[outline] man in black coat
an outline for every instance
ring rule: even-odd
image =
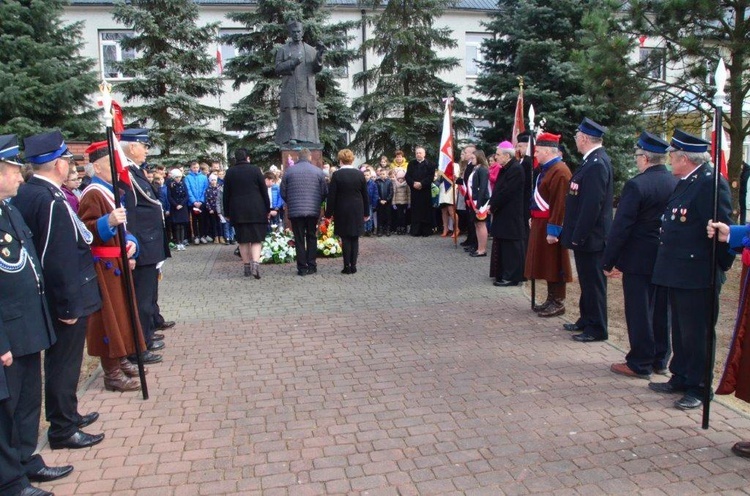
[[[665,373],[670,352],[666,290],[650,283],[659,242],[659,231],[664,208],[678,181],[667,169],[665,163],[668,143],[657,136],[643,131],[635,147],[635,160],[640,173],[625,183],[612,227],[608,236],[602,263],[604,274],[611,277],[616,274],[615,267],[622,272],[622,278],[625,312],[630,348],[625,362],[611,365],[611,372],[631,377],[649,378],[652,372]]]
[[[524,196],[524,175],[523,166],[515,157],[515,151],[512,144],[506,141],[498,145],[497,156],[502,168],[492,192],[489,204],[492,215],[491,233],[493,237],[492,254],[492,265],[495,269],[493,274],[496,279],[494,285],[499,287],[516,286],[523,280],[524,262],[524,240],[526,236],[525,219],[525,214],[523,206]]]
[[[719,307],[719,292],[734,258],[726,242],[719,242],[717,250],[715,292],[711,294],[711,265],[712,241],[706,237],[706,226],[713,217],[713,191],[715,170],[709,163],[708,142],[676,128],[670,144],[670,160],[674,175],[680,178],[663,211],[660,239],[652,280],[654,284],[666,288],[672,320],[672,343],[673,357],[670,364],[671,378],[667,383],[649,383],[650,389],[663,393],[680,393],[685,395],[674,403],[676,408],[686,410],[700,407],[705,390],[704,376],[707,365],[706,354],[708,326],[715,325]],[[718,196],[718,223],[731,224],[731,198],[727,181],[720,177]],[[716,315],[711,316],[709,308],[711,299],[715,302]]]
[[[127,226],[129,233],[137,238],[139,249],[133,274],[133,281],[140,322],[147,347],[142,356],[143,362],[149,364],[162,362],[162,356],[152,352],[164,348],[164,341],[154,339],[159,311],[157,302],[158,292],[159,269],[168,255],[164,232],[165,226],[162,206],[150,182],[141,166],[145,163],[150,145],[148,129],[135,128],[123,131],[120,136],[121,146],[128,159],[128,171],[132,187],[125,188],[125,197],[124,206],[127,212]],[[136,356],[130,356],[131,361],[136,362]]]
[[[525,131],[517,135],[516,152],[516,157],[520,162],[522,166],[524,175],[523,196],[523,207],[525,214],[525,228],[526,232],[524,242],[527,243],[530,230],[531,206],[531,198],[533,194],[535,176],[534,171],[534,160],[532,156],[527,154],[527,150],[530,145],[531,135],[531,131]]]
[[[19,186],[23,181],[20,169],[22,165],[15,159],[18,152],[16,135],[0,136],[0,317],[0,433],[0,494],[31,496],[43,496],[53,494],[31,486],[29,481],[51,481],[67,476],[73,470],[73,466],[47,467],[40,454],[34,455],[37,445],[41,406],[41,351],[49,348],[56,340],[44,293],[44,284],[41,268],[29,231],[19,211],[5,201],[16,195]]]
[[[20,189],[12,203],[21,213],[33,236],[33,243],[39,256],[45,283],[45,292],[57,340],[45,353],[45,399],[46,415],[50,425],[47,435],[52,449],[67,448],[83,448],[97,444],[103,440],[104,434],[90,435],[79,429],[97,420],[98,416],[95,412],[85,416],[79,414],[76,394],[81,367],[88,317],[101,308],[101,299],[90,245],[93,237],[68,204],[60,187],[68,176],[70,155],[60,132],[56,131],[29,137],[24,140],[26,160],[31,163],[35,175]]]
[[[476,234],[475,223],[476,216],[471,208],[465,204],[463,205],[464,219],[462,229],[467,233],[467,237],[464,241],[460,243],[466,251],[470,253],[476,250],[478,242]],[[476,160],[475,155],[476,147],[473,145],[468,145],[461,151],[461,161],[465,163],[464,173],[461,178],[456,179],[457,184],[468,185],[468,179],[474,169]]]
[[[602,138],[606,129],[588,118],[584,118],[575,135],[576,144],[579,152],[583,154],[583,161],[571,178],[566,204],[565,216],[560,240],[564,247],[573,250],[580,287],[580,298],[579,302],[580,316],[576,323],[563,325],[566,330],[583,332],[572,336],[574,340],[581,342],[602,341],[608,339],[607,324],[607,295],[606,280],[601,264],[605,246],[605,241],[612,222],[613,200],[613,172],[610,159],[602,145]]]
[[[426,152],[423,147],[419,146],[415,148],[415,159],[410,161],[407,167],[405,179],[411,190],[411,230],[410,232],[412,236],[428,236],[432,233],[434,217],[432,205],[431,186],[434,179],[434,175],[437,167],[425,159]]]

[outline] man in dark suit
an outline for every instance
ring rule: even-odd
[[[606,276],[614,276],[617,270],[621,271],[626,319],[630,348],[625,362],[611,365],[611,372],[631,377],[648,378],[652,372],[665,373],[670,351],[666,290],[650,283],[659,242],[659,231],[664,208],[678,181],[667,169],[665,163],[669,143],[650,133],[643,131],[635,147],[636,164],[640,173],[625,183],[612,227],[608,236],[602,263],[602,268]]]
[[[515,151],[513,145],[507,141],[500,144],[497,149],[497,156],[502,168],[492,192],[489,203],[492,219],[491,229],[493,238],[490,276],[496,278],[494,285],[499,287],[516,286],[523,280],[525,237],[526,239],[525,214],[523,206],[524,196],[524,175],[523,166],[515,157]]]
[[[675,408],[686,410],[701,407],[705,390],[704,376],[707,365],[706,353],[708,326],[715,325],[719,306],[719,292],[734,258],[726,242],[720,242],[717,249],[715,293],[711,294],[711,265],[712,241],[706,237],[706,226],[713,217],[713,191],[715,170],[709,163],[708,142],[676,128],[670,144],[670,160],[674,175],[680,179],[663,212],[660,239],[652,280],[654,284],[666,288],[672,320],[672,343],[673,357],[670,364],[671,378],[667,383],[650,383],[649,388],[660,393],[680,393],[684,396],[675,402]],[[730,193],[727,181],[720,177],[718,196],[718,222],[729,224],[732,210]],[[710,315],[710,299],[714,299],[716,314]]]
[[[139,316],[147,348],[142,357],[144,363],[150,364],[162,362],[162,356],[152,352],[164,348],[164,341],[154,339],[156,329],[159,268],[167,257],[164,229],[163,209],[159,200],[141,167],[145,163],[150,145],[148,129],[137,128],[124,130],[120,136],[121,145],[127,158],[131,187],[126,189],[124,205],[127,212],[127,229],[138,241],[139,250],[136,260],[136,266],[133,272],[133,280]],[[130,356],[131,362],[136,362],[136,356]]]
[[[472,209],[464,203],[462,212],[465,212],[465,225],[462,227],[467,234],[466,240],[460,243],[464,248],[464,250],[470,253],[477,249],[478,242],[476,234],[475,223],[476,217]],[[473,145],[468,145],[461,151],[461,161],[465,163],[465,167],[462,177],[456,180],[457,184],[467,185],[469,177],[474,170],[476,159],[475,155],[476,147]]]
[[[426,154],[425,149],[418,145],[415,149],[415,159],[410,161],[407,167],[405,178],[411,190],[411,224],[410,235],[428,237],[432,232],[434,221],[434,215],[432,205],[431,187],[437,166],[431,163],[425,158]]]
[[[528,242],[528,238],[530,230],[531,206],[531,198],[533,194],[535,177],[534,170],[534,161],[532,156],[527,154],[527,150],[530,145],[531,135],[531,131],[525,131],[517,135],[516,152],[516,157],[520,162],[522,166],[524,175],[523,196],[523,207],[525,214],[525,225],[526,233],[524,241],[524,248]]]
[[[70,155],[60,131],[53,131],[24,139],[26,160],[31,163],[34,174],[20,189],[12,204],[17,207],[33,235],[33,243],[39,255],[45,282],[45,292],[57,340],[45,353],[45,399],[46,415],[50,425],[47,435],[52,449],[67,448],[83,448],[97,444],[103,440],[104,434],[90,435],[80,429],[99,418],[96,412],[83,416],[78,413],[78,402],[76,394],[81,367],[88,317],[101,308],[101,299],[90,244],[93,237],[70,207],[60,187],[68,176]]]
[[[566,330],[583,332],[572,336],[574,340],[581,342],[602,341],[608,339],[607,326],[607,295],[606,280],[601,264],[606,238],[612,222],[613,198],[613,172],[610,159],[602,145],[602,138],[606,129],[588,118],[584,118],[575,135],[576,144],[579,152],[583,154],[583,161],[571,178],[566,204],[565,216],[561,237],[562,245],[573,250],[580,287],[580,298],[579,302],[580,316],[576,323],[563,325]]]
[[[0,136],[0,317],[0,433],[0,494],[31,496],[43,496],[53,494],[31,486],[29,481],[52,481],[66,476],[72,472],[73,466],[47,467],[40,454],[34,455],[37,444],[41,406],[41,352],[54,344],[56,338],[44,295],[44,283],[39,260],[27,227],[20,213],[5,201],[16,195],[19,186],[23,181],[20,169],[21,165],[16,158],[18,151],[16,135]]]

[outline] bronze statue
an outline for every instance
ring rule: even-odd
[[[280,146],[307,146],[311,148],[318,148],[320,143],[318,129],[316,99],[315,74],[322,70],[326,47],[319,43],[315,48],[302,41],[303,29],[300,21],[290,21],[287,25],[291,41],[277,49],[275,60],[275,73],[283,77],[280,95],[280,112],[275,139],[276,144]]]

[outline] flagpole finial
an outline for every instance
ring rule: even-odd
[[[535,111],[533,105],[530,105],[528,113],[529,119],[529,127],[532,132],[535,128]]]
[[[106,79],[103,75],[99,88],[101,95],[102,106],[104,111],[105,123],[106,127],[111,127],[113,123],[112,102],[112,98],[111,94],[112,86]]]
[[[726,94],[724,89],[726,84],[727,78],[727,73],[725,65],[722,57],[719,57],[719,61],[715,73],[715,82],[716,92],[714,96],[714,103],[719,106],[722,106]]]
[[[519,85],[519,89],[522,91],[524,87],[524,80],[523,76],[517,76],[518,83]]]

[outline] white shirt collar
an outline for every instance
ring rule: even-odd
[[[42,175],[36,174],[35,173],[34,177],[45,181],[51,184],[57,188],[62,193],[61,185],[59,185],[54,182],[50,179]]]
[[[338,169],[355,169],[355,167],[352,163],[351,165],[340,165],[340,168]]]
[[[591,149],[585,154],[584,153],[583,160],[585,161],[590,154],[594,151],[599,148],[602,148],[602,144],[598,144]]]
[[[680,179],[683,180],[687,178],[699,169],[703,165],[702,163],[696,167],[683,177]]]

